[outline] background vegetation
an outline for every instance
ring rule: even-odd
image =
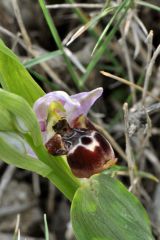
[[[64,90],[70,94],[102,86],[104,90],[103,96],[96,104],[89,116],[103,132],[110,141],[115,150],[119,166],[116,171],[117,175],[124,183],[140,200],[148,211],[152,224],[152,228],[155,239],[160,239],[160,205],[159,201],[160,195],[160,186],[158,180],[160,176],[159,148],[160,134],[159,124],[160,98],[160,72],[158,55],[160,51],[159,41],[160,31],[159,27],[160,19],[160,5],[159,0],[145,1],[134,1],[130,0],[118,1],[77,1],[71,0],[61,1],[47,1],[48,8],[43,1],[15,0],[2,1],[0,3],[0,15],[1,19],[0,34],[3,40],[20,58],[26,68],[41,87],[47,92],[55,90]],[[16,239],[21,230],[21,239],[43,239],[48,225],[43,223],[43,213],[46,212],[48,220],[50,239],[74,239],[70,223],[69,212],[70,204],[55,187],[42,178],[29,172],[17,169],[12,166],[8,166],[1,162],[0,171],[1,176],[0,189],[0,239],[12,239],[14,230]],[[106,71],[105,76],[99,71]]]

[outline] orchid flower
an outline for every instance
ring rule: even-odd
[[[49,153],[53,155],[67,155],[67,159],[73,173],[78,177],[89,177],[94,174],[99,172],[113,165],[116,161],[113,150],[110,144],[97,130],[94,126],[87,118],[87,114],[94,103],[103,93],[103,89],[101,87],[88,92],[84,92],[69,96],[66,92],[60,91],[51,92],[40,98],[36,101],[33,108],[37,116],[43,136],[43,139]]]
[[[67,119],[68,124],[72,127],[73,127],[77,118],[83,115],[86,116],[92,106],[98,98],[102,95],[103,91],[101,87],[96,89],[89,92],[84,92],[69,96],[66,92],[62,91],[57,91],[51,92],[40,98],[36,101],[33,107],[34,110],[37,116],[41,129],[42,132],[46,132],[49,123],[51,120],[53,125],[54,124],[59,120],[64,117]]]

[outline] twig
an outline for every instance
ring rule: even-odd
[[[128,165],[129,175],[131,187],[133,190],[134,193],[135,191],[134,174],[134,164],[132,156],[132,152],[131,147],[130,140],[128,132],[129,127],[128,110],[128,104],[126,103],[124,103],[123,108],[124,112],[124,116],[125,130],[126,147],[126,152],[127,158],[128,162],[127,160]]]
[[[114,75],[110,73],[104,71],[100,71],[101,74],[107,77],[109,77],[116,80],[129,86],[132,86],[136,89],[142,92],[144,91],[142,87],[136,84],[132,83],[125,79]],[[146,94],[151,97],[157,101],[160,101],[160,98],[158,97],[156,97],[151,93],[147,91],[146,90]]]

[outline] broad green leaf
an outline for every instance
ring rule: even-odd
[[[29,133],[32,137],[35,145],[39,145],[43,143],[42,142],[41,134],[38,122],[35,114],[29,104],[21,97],[16,95],[17,94],[10,93],[4,90],[0,89],[0,107],[5,109],[6,110],[11,114],[12,114],[12,122],[15,124],[19,131],[20,131],[23,133]],[[3,121],[3,115],[0,115],[0,122]]]
[[[9,132],[0,132],[0,156],[1,160],[9,164],[15,165],[16,167],[28,170],[34,172],[43,176],[46,177],[52,173],[52,170],[45,164],[37,159],[34,158],[30,156],[25,153],[25,147],[23,139],[20,138],[17,134]]]
[[[150,223],[146,212],[141,204],[137,198],[133,194],[128,192],[124,185],[119,181],[113,178],[108,175],[102,174],[98,174],[100,175],[95,175],[85,182],[77,191],[72,202],[71,213],[73,227],[77,240],[144,240],[153,240],[150,228]]]
[[[14,129],[13,124],[10,113],[4,108],[1,106],[1,103],[0,106],[0,131],[9,131]]]
[[[2,41],[0,41],[0,82],[2,86],[4,89],[21,96],[26,99],[31,106],[32,106],[35,101],[40,97],[44,95],[43,91],[32,78],[28,72],[25,68],[20,62],[18,58],[16,56],[10,49],[6,47]]]

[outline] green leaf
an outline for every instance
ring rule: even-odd
[[[17,135],[16,133],[6,132],[0,132],[0,156],[1,160],[9,164],[15,165],[16,167],[28,170],[36,173],[39,174],[44,177],[48,177],[52,172],[52,169],[45,164],[39,160],[32,157],[28,155],[25,152],[26,147],[24,142],[22,138]]]
[[[146,212],[141,204],[137,198],[133,194],[128,192],[124,185],[119,181],[115,179],[110,177],[109,175],[99,174],[92,177],[81,186],[77,191],[72,202],[71,213],[73,227],[77,240],[144,240],[153,240],[150,228],[150,223]]]
[[[32,106],[35,101],[40,97],[44,95],[43,91],[32,78],[25,68],[20,62],[18,58],[16,56],[10,49],[6,47],[2,41],[0,41],[0,82],[2,86],[4,89],[21,96],[25,98],[31,106]]]
[[[23,133],[29,133],[32,137],[35,145],[39,145],[42,144],[42,139],[39,125],[35,114],[30,106],[22,97],[18,96],[15,94],[10,93],[4,90],[0,89],[0,99],[1,99],[0,103],[0,107],[1,109],[5,109],[5,111],[8,111],[12,116],[12,121],[19,131]],[[4,122],[4,118],[3,114],[1,115],[0,116],[0,122]],[[6,115],[5,117],[8,117],[8,122],[9,120],[9,116]]]
[[[10,113],[4,108],[1,106],[0,107],[0,131],[10,131],[14,129],[13,124]]]

